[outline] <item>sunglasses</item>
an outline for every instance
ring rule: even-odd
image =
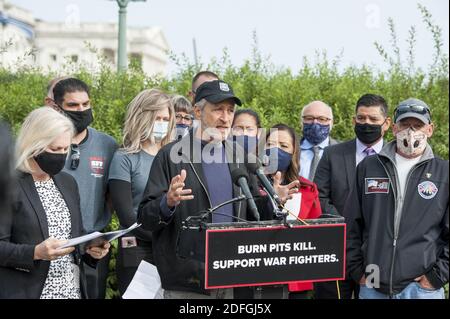
[[[72,170],[74,170],[78,168],[80,160],[80,153],[79,146],[76,144],[71,144],[71,155],[70,160],[71,158],[71,164],[70,166]]]
[[[401,115],[410,112],[412,112],[424,115],[428,113],[431,116],[430,111],[427,107],[419,105],[415,105],[413,104],[411,105],[401,105],[396,108],[394,113],[396,118]]]

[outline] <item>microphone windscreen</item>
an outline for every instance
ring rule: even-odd
[[[250,163],[249,162],[245,163],[246,166],[248,171],[253,174],[256,174],[256,171],[260,168],[260,164],[258,163]]]
[[[233,183],[237,185],[238,186],[240,186],[238,180],[242,177],[244,177],[247,181],[249,177],[247,172],[244,169],[240,168],[236,168],[231,172],[231,176]]]

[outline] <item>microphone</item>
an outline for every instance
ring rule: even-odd
[[[254,199],[250,191],[248,184],[248,178],[249,178],[248,174],[245,170],[241,168],[237,168],[231,172],[231,175],[233,183],[241,187],[242,190],[247,199],[248,205],[254,216],[256,221],[259,221],[260,219],[259,213],[256,206]]]
[[[275,191],[271,183],[264,173],[263,169],[259,163],[260,162],[254,163],[247,162],[245,164],[249,172],[257,176],[260,181],[267,192],[276,202],[280,207],[281,205],[281,200],[280,198]]]

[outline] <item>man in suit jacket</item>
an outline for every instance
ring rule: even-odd
[[[353,118],[353,122],[356,138],[346,142],[331,146],[325,149],[322,157],[318,165],[314,180],[319,189],[319,196],[323,214],[329,214],[338,215],[346,217],[348,212],[344,212],[344,206],[348,195],[355,178],[356,167],[364,157],[378,153],[384,145],[383,137],[390,127],[391,120],[388,114],[388,107],[384,98],[378,95],[370,94],[365,94],[357,101],[356,108],[356,114]],[[316,298],[323,299],[338,298],[336,282],[315,283],[315,288]],[[350,280],[339,281],[339,286],[341,298],[350,299],[357,288],[356,284]],[[356,292],[354,296],[359,296]]]
[[[318,163],[326,146],[337,144],[338,142],[329,136],[333,123],[333,116],[331,107],[321,101],[313,101],[307,105],[302,109],[301,120],[301,124],[303,132],[303,137],[300,144],[301,149],[300,158],[300,170],[299,175],[311,181],[313,180]]]

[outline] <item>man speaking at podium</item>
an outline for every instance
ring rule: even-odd
[[[228,137],[234,115],[235,105],[241,105],[240,99],[235,96],[230,85],[220,80],[203,83],[197,90],[195,99],[194,110],[196,118],[200,119],[200,126],[178,141],[167,145],[161,149],[154,159],[149,178],[137,218],[144,228],[153,231],[154,252],[155,260],[165,293],[164,299],[197,299],[210,298],[214,299],[233,298],[232,289],[204,290],[204,284],[204,233],[182,231],[182,223],[187,217],[203,214],[206,210],[242,194],[241,188],[233,184],[231,172],[237,169],[245,170],[243,150],[233,145]],[[229,223],[240,219],[249,220],[256,220],[255,214],[249,208],[246,201],[239,201],[222,207],[209,215],[208,222],[217,223]],[[258,185],[255,176],[249,175],[247,181],[262,220],[273,219],[266,197],[259,196]],[[277,188],[280,193],[289,190]]]

